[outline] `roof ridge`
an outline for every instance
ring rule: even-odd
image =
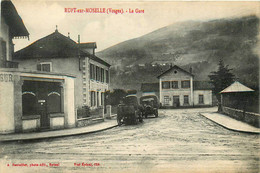
[[[173,66],[169,68],[169,69],[157,76],[157,78],[159,78],[163,75],[170,71],[171,69],[176,68],[177,68],[186,73],[194,77],[195,76],[191,73],[183,69],[176,65]]]
[[[30,47],[33,45],[34,45],[47,38],[50,37],[55,34],[58,34],[62,36],[72,42],[76,44],[77,46],[77,43],[73,40],[69,38],[57,31],[54,31],[54,32],[37,40],[33,42],[27,46],[15,52],[16,53],[17,53]]]

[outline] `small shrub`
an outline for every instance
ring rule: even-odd
[[[88,106],[83,106],[77,109],[77,119],[86,118],[86,117],[90,117],[90,107]]]

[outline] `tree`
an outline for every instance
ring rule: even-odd
[[[225,67],[223,60],[221,59],[220,58],[218,65],[218,70],[216,71],[211,72],[211,74],[207,76],[210,78],[210,83],[212,83],[214,87],[213,89],[213,93],[215,94],[219,104],[218,105],[218,111],[221,111],[221,107],[220,102],[221,104],[220,95],[219,91],[220,92],[227,87],[233,83],[234,81],[235,76],[231,72],[232,69],[229,69],[227,64]]]
[[[113,106],[118,105],[122,99],[123,98],[127,95],[127,92],[125,90],[121,89],[114,89],[112,93],[110,93],[110,104]]]

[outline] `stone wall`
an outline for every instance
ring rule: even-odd
[[[76,126],[79,127],[83,127],[93,124],[101,122],[104,122],[104,118],[97,118],[93,119],[92,117],[88,117],[86,118],[82,118],[77,120]]]
[[[224,107],[223,105],[222,110],[223,112],[229,116],[240,121],[242,121],[249,124],[259,128],[260,126],[260,114],[248,112],[244,112],[241,110],[231,108],[227,107]]]

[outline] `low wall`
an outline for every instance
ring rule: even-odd
[[[38,131],[40,128],[40,115],[31,115],[29,116],[23,116],[22,119],[22,131],[25,132],[31,132]]]
[[[248,112],[244,112],[241,110],[231,108],[227,107],[224,107],[223,105],[222,110],[223,112],[229,116],[240,121],[242,121],[249,124],[259,128],[260,126],[260,114]]]
[[[62,113],[57,113],[53,114],[50,114],[50,129],[63,129],[65,125],[65,121],[64,114]]]
[[[93,109],[90,110],[90,117],[95,118],[104,118],[104,109],[101,105],[100,107]]]
[[[77,127],[83,127],[93,124],[101,122],[105,121],[104,120],[104,118],[95,118],[93,119],[92,117],[89,117],[85,118],[77,119],[76,124]]]
[[[117,114],[117,106],[111,106],[111,114]]]
[[[197,105],[191,106],[193,105],[181,106],[177,107],[171,106],[160,106],[159,110],[160,109],[178,109],[193,108],[206,108],[213,107],[213,105],[208,105],[205,104],[201,105]]]

